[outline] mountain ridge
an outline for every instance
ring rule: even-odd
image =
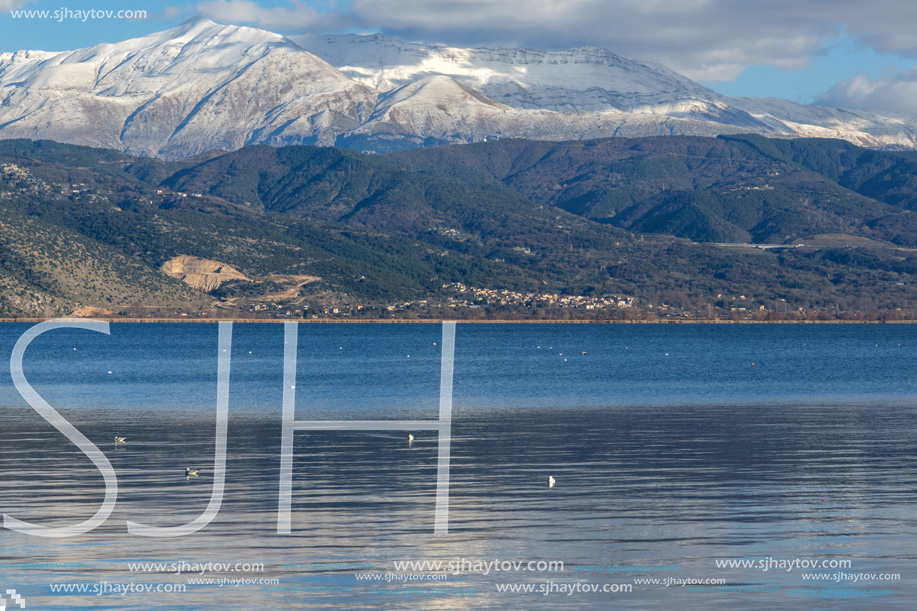
[[[917,122],[914,118],[801,105],[783,100],[724,97],[658,64],[626,59],[603,49],[584,48],[550,52],[521,49],[468,49],[403,42],[381,36],[287,37],[256,28],[220,25],[200,16],[172,28],[138,38],[59,53],[24,51],[0,55],[0,139],[48,139],[171,159],[185,158],[215,150],[235,150],[251,144],[336,146],[378,152],[508,137],[555,141],[666,135],[710,136],[751,132],[773,137],[838,137],[869,147],[917,147]]]
[[[803,311],[834,316],[902,316],[917,304],[917,152],[877,152],[836,140],[774,140],[751,135],[715,138],[678,137],[555,142],[508,140],[371,155],[329,147],[260,145],[178,161],[128,156],[116,151],[31,140],[0,140],[0,315],[67,315],[79,306],[140,315],[204,311],[282,313],[323,304],[378,317],[400,312],[427,315],[626,318],[638,307],[646,314],[740,316],[774,316]],[[162,272],[164,262],[208,260],[207,272],[231,267],[240,277],[197,291]]]

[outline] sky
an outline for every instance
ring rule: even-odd
[[[150,0],[128,3],[111,0],[0,0],[0,52],[24,49],[66,50],[126,39],[171,27],[199,13],[221,23],[255,26],[288,35],[303,33],[382,33],[406,40],[462,46],[510,46],[550,50],[587,46],[604,47],[624,57],[658,62],[727,96],[780,97],[799,102],[917,114],[917,3],[912,0],[878,0],[870,4],[857,0],[531,0],[207,0],[184,3],[179,0]],[[99,18],[99,11],[146,11],[145,19]],[[17,10],[52,11],[50,18],[12,16]],[[77,13],[92,10],[98,11],[92,18]],[[65,18],[54,18],[53,11],[60,11]]]

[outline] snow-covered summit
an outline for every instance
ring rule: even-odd
[[[446,75],[480,91],[492,99],[516,108],[564,111],[601,111],[611,109],[626,109],[649,103],[673,102],[685,99],[719,99],[718,94],[660,65],[626,59],[603,49],[586,47],[560,51],[495,48],[465,48],[404,42],[382,35],[306,35],[293,38],[303,47],[326,60],[354,79],[380,90],[392,89],[431,75]]]
[[[465,48],[404,42],[383,36],[303,36],[292,39],[257,28],[223,25],[198,17],[170,29],[138,38],[61,53],[26,51],[0,54],[0,138],[41,138],[175,158],[215,149],[230,150],[253,143],[346,145],[383,150],[429,144],[478,141],[494,136],[556,140],[649,135],[707,135],[752,132],[773,136],[827,136],[845,138],[864,146],[917,146],[917,122],[914,118],[802,105],[782,100],[724,97],[658,64],[627,59],[603,49],[583,48],[560,51],[494,48]]]
[[[333,142],[334,136],[310,124],[308,117],[332,108],[343,117],[330,124],[359,125],[361,106],[372,107],[376,94],[281,35],[253,28],[221,25],[198,17],[168,30],[135,39],[49,55],[36,54],[35,59],[0,63],[0,125],[12,121],[0,130],[0,137],[45,138],[120,149],[138,153],[180,156],[217,148],[235,149],[253,140],[281,143],[305,140]]]

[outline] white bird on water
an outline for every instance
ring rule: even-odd
[[[115,436],[114,439],[115,444],[118,445],[125,444],[126,442],[126,437]]]
[[[409,447],[411,447],[413,443],[414,439],[414,435],[413,434],[409,434],[408,438],[409,442]]]
[[[186,477],[199,476],[199,473],[200,469],[191,469],[186,467],[186,474],[185,472]]]
[[[555,485],[556,480],[555,479],[553,476],[549,476],[548,480],[549,488],[553,488]]]

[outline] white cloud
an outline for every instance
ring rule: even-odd
[[[917,115],[917,67],[894,74],[873,78],[862,74],[837,84],[819,99],[817,103],[842,108],[888,111],[912,116]]]
[[[199,13],[219,22],[253,24],[259,27],[284,33],[307,31],[330,31],[338,27],[337,21],[343,16],[339,13],[333,12],[321,13],[312,7],[302,2],[292,1],[288,7],[264,7],[251,0],[209,0],[196,5],[195,10]]]
[[[352,0],[335,8],[334,0],[325,0],[331,10],[318,11],[302,0],[291,0],[286,6],[267,8],[252,0],[208,0],[195,7],[217,21],[247,23],[284,33],[349,31],[358,30],[381,31],[400,38],[460,45],[515,45],[546,49],[592,46],[604,47],[626,57],[656,61],[697,80],[731,80],[750,65],[770,65],[787,71],[805,67],[811,57],[823,53],[827,44],[845,34],[878,51],[917,56],[917,4],[911,0],[888,0],[870,5],[859,0],[771,0],[762,3],[745,0]]]
[[[819,52],[824,42],[837,35],[837,25],[831,22],[801,19],[795,3],[788,0],[775,0],[765,3],[729,0],[506,0],[499,2],[480,0],[456,0],[436,2],[421,0],[354,0],[350,9],[364,20],[397,36],[438,39],[444,42],[458,43],[462,37],[477,43],[512,43],[528,46],[550,46],[556,48],[576,46],[601,46],[625,56],[656,61],[697,80],[730,80],[751,64],[769,64],[788,70],[802,68],[811,56]]]
[[[4,11],[15,10],[24,6],[34,0],[0,0],[0,11]]]

